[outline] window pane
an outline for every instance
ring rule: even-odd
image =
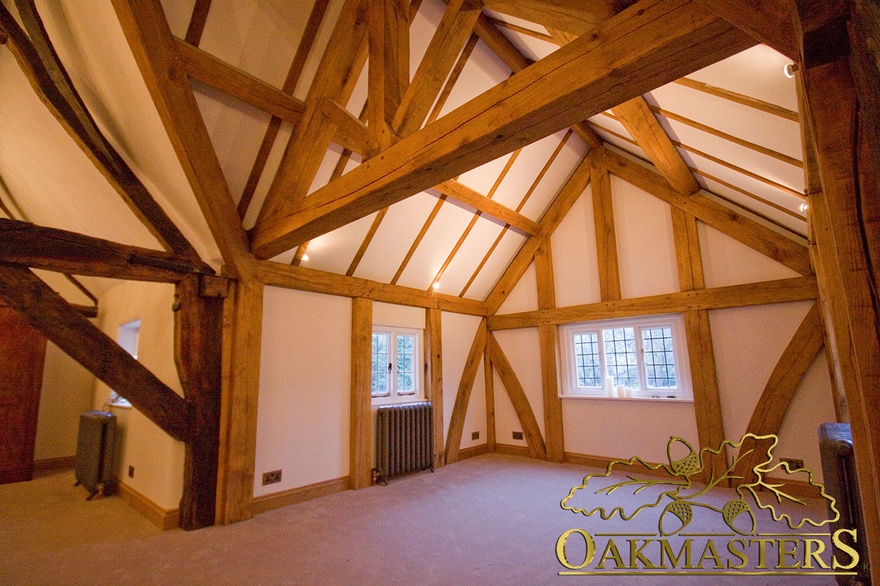
[[[601,387],[601,373],[598,340],[598,335],[594,332],[588,333],[577,333],[573,337],[576,373],[578,387]]]
[[[399,335],[397,337],[397,394],[415,394],[415,370],[414,372],[415,359],[414,355],[415,349],[415,335]]]
[[[633,327],[602,330],[603,336],[607,375],[613,377],[615,386],[622,384],[632,389],[640,389],[637,358],[635,332]]]
[[[677,388],[671,328],[669,327],[644,328],[641,332],[644,352],[644,358],[647,375],[647,385],[651,388]]]
[[[383,396],[389,394],[388,365],[389,365],[388,352],[388,334],[378,333],[372,334],[372,383],[371,392],[372,396]]]

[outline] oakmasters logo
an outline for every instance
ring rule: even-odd
[[[698,453],[684,438],[671,437],[666,447],[668,464],[650,464],[637,457],[610,462],[603,474],[590,474],[561,501],[563,509],[595,519],[591,531],[575,527],[563,533],[556,542],[556,556],[565,569],[559,575],[698,575],[855,576],[860,563],[856,530],[843,528],[832,532],[826,527],[840,518],[835,502],[807,469],[792,469],[787,462],[773,462],[777,436],[746,434],[737,444],[726,440],[716,449],[705,448]],[[652,525],[649,509],[660,510],[656,532],[632,532]],[[727,449],[736,454],[731,463],[727,462]],[[824,516],[826,509],[832,518],[811,518]]]

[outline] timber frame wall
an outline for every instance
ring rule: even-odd
[[[776,432],[802,373],[824,343],[836,388],[852,428],[873,579],[880,582],[880,390],[879,216],[880,88],[877,47],[880,8],[876,1],[819,3],[802,0],[695,0],[711,16],[678,33],[695,69],[760,40],[798,62],[810,217],[809,247],[802,246],[697,193],[697,183],[639,94],[684,74],[661,58],[649,69],[643,56],[664,55],[665,46],[640,47],[614,66],[618,74],[634,82],[619,94],[598,96],[604,78],[569,88],[567,67],[554,57],[532,66],[486,24],[476,1],[451,1],[443,35],[429,49],[432,62],[452,71],[457,52],[475,32],[518,74],[472,101],[476,123],[446,117],[433,123],[428,108],[443,88],[428,72],[418,73],[410,85],[400,83],[405,44],[408,7],[406,2],[350,0],[340,18],[347,30],[324,59],[306,103],[295,103],[199,53],[196,48],[210,2],[199,1],[185,42],[172,37],[158,0],[113,0],[118,17],[225,263],[222,278],[205,265],[102,135],[55,57],[31,0],[15,0],[28,32],[0,5],[0,33],[43,101],[164,247],[160,253],[9,220],[0,222],[0,297],[99,378],[114,386],[148,417],[187,446],[181,524],[188,529],[243,520],[252,516],[256,425],[263,286],[282,287],[352,297],[352,488],[369,485],[369,431],[364,353],[373,300],[427,309],[428,390],[436,402],[442,388],[441,311],[483,316],[467,358],[448,430],[438,424],[436,464],[456,462],[468,399],[481,359],[485,367],[487,403],[493,401],[492,368],[498,373],[521,421],[531,457],[566,460],[555,364],[557,325],[582,320],[673,311],[685,313],[700,444],[717,445],[722,430],[708,309],[818,299],[784,353],[749,424],[749,432]],[[484,302],[260,260],[442,182],[447,192],[527,233],[529,238]],[[187,76],[205,77],[233,92],[246,81],[276,118],[298,123],[295,139],[300,144],[339,142],[359,154],[387,151],[382,164],[359,167],[309,197],[315,208],[299,206],[319,161],[286,162],[251,235],[240,225],[247,199],[236,209],[199,113]],[[175,394],[33,275],[29,268],[175,284],[178,289],[176,355],[185,397]],[[448,178],[517,148],[517,144],[572,125],[592,148],[539,223],[448,183]],[[621,300],[608,180],[610,172],[672,205],[681,293]],[[588,183],[593,185],[602,297],[599,303],[573,307],[556,307],[549,237]],[[695,222],[704,222],[798,272],[801,277],[742,287],[705,288]],[[492,331],[520,327],[539,327],[546,437],[541,435],[532,408]],[[651,168],[611,150],[571,113],[575,102],[594,112],[610,107],[651,159]],[[368,51],[371,60],[369,126],[339,111],[353,87],[338,80],[355,79]],[[537,270],[539,310],[509,315],[496,314],[532,261]],[[528,96],[507,127],[491,116],[492,107],[516,90]],[[625,10],[602,25],[609,34],[626,27],[635,10]],[[576,62],[586,56],[587,40],[572,40],[563,53]],[[420,164],[402,168],[403,155],[420,148],[431,152]],[[317,2],[306,36],[312,36],[327,3]],[[495,449],[493,410],[490,405],[488,450]],[[277,195],[281,190],[299,194],[288,202]],[[637,18],[651,18],[651,0]],[[670,17],[661,24],[675,28],[683,23]],[[418,129],[427,118],[434,134]],[[296,84],[294,67],[285,90]],[[535,113],[555,112],[543,120]]]

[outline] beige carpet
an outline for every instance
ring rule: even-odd
[[[557,575],[564,569],[555,558],[556,539],[567,529],[583,528],[595,534],[611,526],[561,509],[560,500],[590,471],[578,466],[550,464],[522,458],[491,454],[399,480],[388,486],[351,491],[261,514],[249,522],[191,532],[177,530],[161,533],[115,496],[86,502],[84,489],[73,486],[72,472],[57,473],[26,483],[0,486],[0,584],[536,584],[587,581],[603,584],[835,584],[830,577],[779,578],[726,576],[700,577],[569,577]],[[712,512],[694,519],[693,528],[706,531],[723,526]],[[657,515],[648,524],[656,531]]]

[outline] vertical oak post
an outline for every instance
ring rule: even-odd
[[[371,362],[372,334],[372,300],[363,298],[352,298],[351,354],[350,464],[350,476],[352,489],[368,488],[372,483],[372,448],[371,388],[372,374]]]
[[[216,521],[220,524],[228,524],[249,519],[254,515],[251,508],[253,496],[256,436],[263,306],[263,284],[255,281],[232,281],[224,308],[223,327],[223,366],[218,480]]]
[[[434,447],[434,464],[435,468],[443,466],[445,462],[443,388],[442,365],[442,333],[441,322],[442,314],[441,310],[429,307],[426,311],[426,366],[427,374],[426,379],[427,389],[426,398],[432,402]]]
[[[544,410],[544,428],[547,460],[555,462],[564,462],[564,435],[562,411],[562,402],[559,396],[557,363],[558,327],[553,325],[540,325],[539,330],[539,338]],[[556,307],[555,298],[555,288],[550,238],[546,238],[535,253],[536,278],[539,309],[552,309]]]

